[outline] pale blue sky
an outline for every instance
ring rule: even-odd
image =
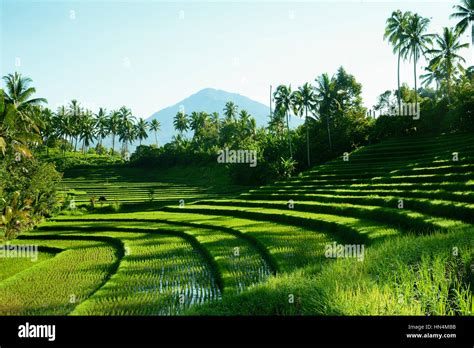
[[[203,88],[212,87],[242,94],[268,105],[269,85],[290,84],[295,87],[325,72],[334,73],[341,64],[363,84],[363,94],[367,107],[373,105],[377,95],[388,89],[396,89],[396,58],[383,38],[385,22],[394,9],[410,10],[432,19],[431,32],[439,32],[442,27],[455,25],[448,17],[457,1],[311,1],[297,3],[288,1],[184,1],[33,1],[1,0],[0,24],[1,36],[0,72],[2,76],[16,70],[32,78],[40,96],[47,98],[52,109],[74,98],[95,110],[100,106],[110,109],[125,105],[131,107],[135,115],[145,118],[160,109],[175,103]],[[402,80],[413,85],[413,69],[411,64],[405,63],[402,70]],[[465,50],[464,55],[471,63],[470,50]],[[463,42],[470,42],[469,34],[465,34]]]

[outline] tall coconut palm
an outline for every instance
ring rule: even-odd
[[[209,116],[207,113],[203,112],[192,112],[190,117],[189,124],[189,128],[194,131],[194,139],[198,141],[201,139],[204,130],[208,123],[208,120]]]
[[[84,155],[90,145],[96,138],[96,129],[95,127],[96,123],[93,117],[93,112],[87,109],[83,115],[79,134],[80,138],[83,142],[82,149]]]
[[[43,140],[42,141],[46,148],[46,155],[49,155],[49,149],[51,140],[55,138],[57,133],[55,131],[53,121],[54,115],[53,117],[53,112],[48,108],[43,108],[41,111],[41,115],[42,127],[41,132]]]
[[[305,118],[306,137],[307,149],[307,159],[308,167],[310,167],[310,160],[309,125],[309,112],[315,109],[315,98],[314,89],[309,83],[305,83],[304,85],[299,87],[298,90],[294,92],[294,112],[295,114]]]
[[[391,17],[387,19],[386,26],[384,36],[393,47],[393,52],[398,55],[397,74],[397,83],[398,91],[397,96],[399,108],[399,112],[401,113],[401,94],[400,71],[400,65],[402,58],[405,58],[402,53],[406,52],[405,47],[407,43],[406,36],[406,29],[411,13],[409,12],[403,12],[398,10],[391,13]]]
[[[461,20],[456,24],[456,29],[460,34],[464,33],[471,23],[471,30],[472,46],[474,50],[474,0],[461,0],[461,4],[453,7],[456,11],[449,17]]]
[[[274,111],[270,116],[271,117],[268,126],[269,131],[273,134],[274,134],[279,138],[283,138],[285,128],[285,124],[284,120],[285,116],[282,112],[278,112]]]
[[[136,136],[139,140],[139,144],[141,147],[142,141],[148,138],[148,132],[147,132],[149,125],[147,121],[143,119],[140,118],[137,124],[136,125]]]
[[[31,98],[36,91],[35,87],[29,87],[32,81],[29,77],[24,77],[16,72],[13,74],[9,74],[2,77],[5,82],[6,88],[3,93],[4,97],[4,103],[7,105],[11,105],[14,110],[15,119],[14,122],[17,129],[24,133],[33,132],[38,135],[40,131],[38,125],[39,120],[35,119],[38,114],[31,110],[32,107],[41,105],[43,103],[47,103],[46,99],[42,98]]]
[[[80,130],[81,120],[83,112],[81,107],[77,100],[72,100],[69,105],[68,108],[68,113],[71,118],[72,124],[72,135],[74,139],[74,151],[77,151],[77,145],[80,134]]]
[[[203,125],[202,122],[201,113],[196,111],[193,111],[190,116],[189,119],[189,129],[193,131],[194,131],[194,136],[195,136],[199,133],[200,129]]]
[[[30,98],[36,91],[35,87],[30,87],[32,80],[27,77],[23,77],[20,73],[16,72],[13,74],[9,74],[3,77],[6,86],[6,90],[4,90],[4,99],[6,104],[10,103],[15,105],[16,108],[19,112],[31,105],[39,105],[43,103],[47,103],[47,100],[43,98]]]
[[[254,123],[253,124],[254,119],[246,110],[242,109],[239,114],[239,121],[240,133],[244,139],[245,138],[249,137],[255,134],[256,129]]]
[[[220,128],[220,120],[219,113],[217,112],[213,112],[212,114],[211,112],[210,119],[211,123],[218,129]]]
[[[330,121],[332,113],[340,106],[337,99],[337,94],[335,80],[334,78],[330,78],[326,73],[320,76],[315,80],[316,82],[315,92],[317,101],[317,106],[319,114],[321,119],[325,119],[327,128],[329,146],[329,150],[332,151],[332,144],[330,128]]]
[[[451,94],[451,82],[456,70],[464,71],[461,62],[465,62],[464,58],[458,54],[461,49],[469,47],[468,43],[462,44],[459,41],[460,32],[450,28],[444,27],[442,35],[436,34],[434,43],[435,47],[427,51],[432,57],[429,64],[430,68],[435,71],[438,69],[443,72],[443,76],[446,78],[448,99]]]
[[[219,142],[220,138],[221,120],[218,112],[212,112],[210,116],[210,121],[211,125],[214,129],[216,133],[216,141]]]
[[[179,111],[174,118],[173,124],[175,129],[175,130],[179,131],[180,135],[182,136],[184,132],[186,132],[188,129],[188,116],[183,112]]]
[[[57,137],[63,140],[62,145],[63,156],[65,156],[66,146],[70,140],[72,144],[72,136],[73,132],[71,119],[68,114],[67,108],[64,105],[59,107],[53,117],[52,123],[54,128],[56,132]]]
[[[41,142],[40,131],[40,119],[41,111],[38,107],[43,103],[48,102],[43,98],[31,98],[36,91],[34,87],[30,87],[31,79],[23,76],[18,73],[3,76],[6,86],[6,90],[0,90],[0,151],[4,154],[9,145],[16,151],[30,157],[31,153],[29,150],[29,143]]]
[[[406,43],[402,49],[402,54],[407,55],[413,60],[415,95],[415,103],[417,104],[418,100],[417,81],[417,63],[420,57],[425,54],[428,49],[428,45],[432,45],[432,34],[425,34],[429,26],[430,20],[415,13],[415,14],[409,16],[405,33],[403,39]]]
[[[119,127],[118,136],[119,134],[119,139],[122,143],[122,150],[124,153],[128,153],[128,145],[131,145],[136,138],[136,131],[134,122],[130,119],[121,122]]]
[[[238,111],[238,107],[234,102],[230,101],[229,101],[225,104],[224,111],[224,115],[226,120],[235,120]]]
[[[289,126],[289,120],[290,112],[294,105],[294,96],[291,89],[291,86],[279,85],[274,93],[275,105],[275,110],[277,113],[281,113],[286,115],[287,132],[288,145],[289,143],[290,158],[293,158],[292,146],[291,137]]]
[[[156,146],[158,146],[157,133],[158,132],[161,130],[161,124],[157,119],[153,119],[150,124],[150,130],[154,132],[155,142]]]
[[[105,109],[101,107],[98,112],[95,116],[96,125],[97,131],[98,143],[99,147],[101,149],[103,140],[109,133],[110,132],[108,119],[106,110]]]
[[[116,136],[118,133],[120,122],[120,112],[115,110],[113,110],[110,114],[108,118],[108,124],[109,130],[112,135],[112,154],[114,154],[115,148],[115,140]]]
[[[120,120],[118,129],[119,139],[122,143],[122,151],[126,154],[128,151],[128,145],[132,143],[135,139],[136,134],[135,123],[136,118],[132,114],[131,110],[123,106],[119,110],[119,114]]]

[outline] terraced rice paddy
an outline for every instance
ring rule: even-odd
[[[240,186],[216,183],[215,186],[201,185],[199,179],[195,180],[182,175],[179,170],[168,172],[130,168],[101,167],[92,169],[74,169],[66,172],[66,176],[62,182],[62,190],[64,194],[73,198],[77,206],[90,204],[91,197],[95,197],[97,206],[116,204],[127,205],[139,204],[156,207],[181,201],[185,204],[189,201],[200,199],[204,197],[215,198],[232,195],[243,190]],[[99,201],[100,197],[105,197],[105,201]]]
[[[436,137],[396,139],[353,151],[346,160],[342,157],[289,179],[237,194],[236,187],[222,189],[162,181],[158,178],[130,178],[118,171],[113,175],[106,169],[92,173],[82,172],[65,179],[65,190],[75,190],[77,202],[86,204],[91,194],[137,206],[136,211],[57,216],[15,242],[20,243],[37,243],[45,247],[38,263],[32,266],[24,261],[11,270],[0,272],[0,314],[145,315],[226,314],[472,314],[472,288],[474,284],[474,143],[471,135],[448,135]],[[335,244],[364,246],[364,259],[327,257],[327,247]],[[140,212],[140,204],[147,201],[149,188],[154,188],[157,205]],[[439,281],[439,292],[429,290]],[[443,271],[457,276],[442,277]],[[76,301],[68,301],[72,291]],[[186,205],[180,205],[179,199],[186,199]],[[296,301],[287,301],[292,295]]]

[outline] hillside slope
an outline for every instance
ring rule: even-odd
[[[153,208],[131,213],[119,211],[105,215],[100,209],[91,214],[59,216],[43,224],[38,230],[23,236],[22,243],[44,239],[48,247],[61,247],[65,240],[96,240],[121,248],[117,254],[120,266],[108,275],[109,281],[96,293],[84,298],[74,309],[67,307],[70,314],[116,315],[187,314],[260,315],[300,315],[471,315],[474,308],[472,289],[474,285],[474,147],[472,134],[395,139],[361,149],[292,178],[261,187],[236,196],[217,194],[174,185],[156,190],[163,196],[156,199],[165,201],[170,197],[170,205],[160,209]],[[136,202],[146,200],[145,183],[108,175],[107,194]],[[0,296],[14,296],[22,281],[21,273],[0,287]],[[326,252],[332,245],[355,246],[356,254],[331,256]],[[96,185],[107,177],[107,173],[97,172],[96,182],[83,189],[103,190]],[[46,261],[41,266],[55,274],[50,279],[61,276],[53,263]],[[28,307],[28,298],[24,297],[18,308]],[[69,181],[87,184],[80,176]],[[47,280],[34,278],[40,287]],[[295,295],[295,302],[288,303],[288,295]],[[187,195],[180,205],[178,199]]]
[[[401,231],[423,232],[437,230],[471,227],[474,222],[474,143],[471,134],[463,135],[401,139],[388,141],[361,149],[338,159],[304,173],[297,177],[262,187],[243,194],[238,199],[226,200],[203,200],[186,208],[187,213],[193,212],[209,215],[244,216],[261,220],[280,221],[304,226],[318,222],[328,228],[334,225],[346,225],[345,218],[357,219],[347,223],[362,239],[376,237]],[[167,211],[175,211],[175,207],[168,207]]]

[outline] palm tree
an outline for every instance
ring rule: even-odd
[[[83,142],[82,149],[84,155],[87,149],[90,145],[96,138],[95,120],[94,120],[92,112],[90,110],[86,110],[82,118],[80,130],[80,138]]]
[[[3,91],[4,101],[5,105],[11,105],[12,110],[14,110],[15,118],[15,127],[25,133],[32,131],[37,134],[41,133],[38,127],[39,119],[35,118],[40,115],[31,109],[36,106],[39,106],[43,103],[47,103],[46,99],[42,98],[37,98],[29,99],[37,90],[33,87],[29,87],[32,81],[29,77],[24,77],[16,71],[14,74],[10,74],[3,77],[6,85],[6,90]]]
[[[158,145],[157,136],[157,132],[161,130],[161,126],[160,122],[156,119],[153,119],[150,124],[150,130],[154,132],[155,139],[155,143],[157,147]]]
[[[128,145],[133,143],[132,142],[136,139],[136,132],[135,125],[132,119],[123,120],[120,124],[118,134],[119,135],[119,139],[122,143],[122,151],[125,153],[129,152],[128,151]]]
[[[23,77],[20,73],[16,72],[13,74],[9,74],[2,77],[6,85],[6,89],[4,92],[4,99],[6,104],[13,104],[18,111],[22,111],[29,106],[34,105],[39,105],[43,103],[47,103],[47,100],[43,98],[37,98],[29,99],[37,90],[33,87],[29,87],[33,80],[27,77]]]
[[[294,103],[294,97],[291,90],[291,86],[279,85],[274,93],[275,105],[275,110],[277,113],[281,113],[286,115],[287,130],[287,135],[289,146],[290,154],[290,158],[293,158],[292,146],[289,125],[289,117],[290,111],[293,107]]]
[[[200,114],[199,112],[193,111],[190,116],[189,119],[189,129],[193,131],[194,131],[194,136],[196,136],[200,129],[200,127],[202,127]]]
[[[284,131],[285,127],[284,120],[285,116],[281,111],[279,112],[272,112],[268,126],[269,131],[274,134],[280,138],[283,138]]]
[[[96,115],[96,121],[97,135],[99,140],[98,142],[99,148],[101,148],[103,139],[110,133],[109,124],[106,111],[105,109],[101,107]]]
[[[456,11],[455,13],[451,14],[450,18],[460,19],[456,26],[456,30],[461,34],[465,32],[471,22],[471,31],[472,45],[474,49],[474,0],[461,0],[461,5],[456,5],[453,7]]]
[[[53,121],[54,116],[53,115],[52,111],[48,108],[43,108],[41,111],[42,131],[41,131],[43,139],[43,144],[45,145],[46,149],[46,155],[49,155],[49,150],[50,142],[56,135],[55,129],[52,127],[54,126]]]
[[[315,106],[315,98],[314,89],[309,83],[305,83],[304,85],[299,87],[297,91],[294,92],[294,114],[305,117],[306,138],[307,148],[307,157],[308,167],[310,167],[310,157],[309,134],[309,118],[308,111],[314,110]]]
[[[220,120],[219,113],[217,112],[213,112],[212,114],[211,112],[210,119],[211,123],[215,125],[218,130],[220,127]]]
[[[75,141],[74,147],[74,151],[77,151],[77,144],[80,133],[80,127],[82,115],[82,109],[79,104],[77,100],[72,100],[69,105],[68,108],[68,114],[70,115],[72,123],[72,135]]]
[[[72,143],[72,136],[73,132],[71,119],[68,114],[66,107],[64,105],[59,107],[53,117],[52,123],[54,128],[56,132],[56,136],[63,139],[62,148],[63,152],[63,156],[65,155],[66,145],[70,139]],[[70,138],[68,141],[68,136]]]
[[[240,132],[238,133],[242,134],[242,137],[245,138],[249,137],[255,134],[256,128],[256,124],[252,121],[255,121],[253,117],[245,110],[242,109],[239,114],[239,120]]]
[[[195,140],[199,140],[201,138],[203,131],[206,126],[208,122],[209,115],[207,113],[203,112],[192,112],[190,118],[189,124],[189,128],[194,131],[194,138]]]
[[[5,75],[3,78],[6,84],[6,90],[0,89],[0,151],[4,154],[10,144],[14,150],[22,153],[30,158],[31,154],[29,150],[29,143],[40,142],[41,110],[39,107],[42,103],[48,102],[43,98],[31,98],[36,91],[35,88],[29,86],[32,81],[30,78],[23,77],[18,73]]]
[[[332,112],[336,109],[340,107],[337,97],[335,79],[330,77],[325,73],[317,78],[316,81],[317,85],[315,89],[316,93],[318,111],[321,118],[324,118],[326,121],[329,145],[329,150],[332,151],[332,144],[330,128],[330,120]]]
[[[112,154],[114,154],[115,144],[115,138],[118,132],[119,127],[120,123],[120,112],[115,110],[110,113],[108,120],[108,124],[109,130],[112,135]]]
[[[425,72],[427,72],[419,77],[422,79],[422,85],[426,86],[430,86],[434,81],[436,84],[436,92],[438,92],[440,87],[441,80],[444,78],[442,70],[439,66],[435,68],[436,67],[430,66],[428,66],[424,68]]]
[[[236,116],[237,115],[238,107],[234,102],[230,101],[225,104],[224,113],[226,120],[235,120]]]
[[[394,53],[398,55],[397,75],[398,91],[397,95],[399,108],[399,112],[401,113],[401,97],[400,70],[400,63],[402,58],[406,58],[402,54],[406,45],[406,29],[411,13],[407,11],[403,13],[399,10],[392,12],[391,16],[386,23],[386,27],[384,35],[384,39],[388,39],[388,41],[393,47]]]
[[[216,133],[216,141],[219,142],[220,138],[221,122],[220,117],[218,112],[212,112],[210,116],[210,121],[213,128],[214,126],[214,129]]]
[[[148,135],[147,130],[149,125],[148,122],[143,119],[140,118],[137,124],[136,125],[136,136],[139,140],[139,145],[141,146],[143,140],[148,138]]]
[[[179,111],[174,118],[173,124],[175,129],[179,131],[181,136],[182,136],[182,134],[188,130],[188,116],[183,112]]]
[[[118,129],[119,139],[122,143],[122,152],[128,152],[128,145],[132,143],[135,139],[136,134],[135,129],[135,122],[136,118],[132,114],[131,110],[123,106],[119,110],[119,117],[120,119]]]
[[[450,28],[444,27],[442,35],[437,34],[435,37],[435,47],[429,50],[428,53],[432,55],[429,65],[430,68],[435,71],[438,69],[443,72],[443,75],[446,79],[448,94],[448,99],[451,94],[451,81],[456,69],[463,70],[463,68],[459,62],[465,62],[465,58],[456,53],[460,50],[469,46],[468,44],[460,44],[459,40],[460,32]]]
[[[418,101],[417,80],[417,63],[421,55],[425,53],[428,49],[428,45],[432,44],[432,34],[424,34],[428,29],[430,21],[428,18],[424,18],[415,13],[415,14],[409,16],[405,34],[403,34],[403,41],[407,42],[402,48],[402,54],[407,55],[413,60],[414,68],[415,101],[416,106]]]

